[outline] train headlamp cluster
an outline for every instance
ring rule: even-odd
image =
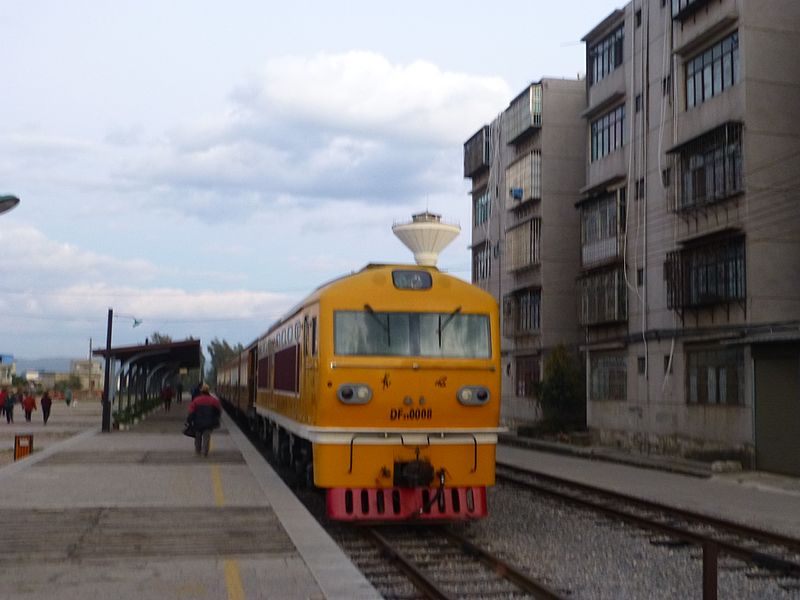
[[[365,404],[371,400],[372,396],[372,391],[369,385],[357,383],[347,383],[339,386],[337,390],[337,397],[342,403],[349,404]]]
[[[469,406],[477,406],[486,404],[490,398],[489,390],[485,387],[481,386],[464,386],[459,389],[457,393],[457,399],[461,404]]]

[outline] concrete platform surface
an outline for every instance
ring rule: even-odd
[[[170,413],[158,410],[128,431],[99,432],[101,408],[97,402],[70,408],[56,404],[49,423],[0,423],[0,447],[5,447],[5,465],[0,467],[0,508],[5,516],[0,531],[0,546],[6,568],[0,582],[0,598],[25,600],[106,598],[148,600],[274,598],[278,599],[381,598],[377,592],[316,522],[228,417],[212,437],[212,449],[208,458],[194,456],[193,440],[180,434],[187,404],[174,404]],[[34,435],[34,453],[27,458],[8,464],[8,438],[27,433]]]

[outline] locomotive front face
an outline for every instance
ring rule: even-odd
[[[370,298],[360,306],[332,307],[331,360],[319,368],[324,398],[318,406],[319,425],[339,429],[346,444],[316,444],[314,454],[315,483],[323,487],[342,486],[414,487],[436,485],[441,479],[451,486],[493,485],[496,435],[499,412],[499,374],[496,366],[493,330],[496,326],[488,304],[478,306],[473,297],[437,292],[429,272],[420,272],[426,277],[414,277],[415,271],[404,271],[401,277],[393,273],[394,293]],[[414,287],[397,288],[397,282]]]

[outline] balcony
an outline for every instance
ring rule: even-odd
[[[484,126],[464,144],[464,178],[472,177],[483,170],[488,168],[490,164],[490,131],[489,126]]]
[[[542,84],[532,84],[511,102],[505,113],[505,122],[508,144],[513,144],[517,143],[540,128],[542,124]]]
[[[507,259],[507,272],[514,272],[540,265],[541,218],[532,218],[506,231],[506,248],[505,255]]]
[[[503,300],[503,334],[507,337],[517,337],[538,334],[540,329],[541,317],[540,311],[541,299],[541,290],[537,288],[528,288],[506,295]]]

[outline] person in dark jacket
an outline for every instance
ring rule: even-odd
[[[212,430],[218,428],[220,424],[221,410],[221,405],[218,399],[210,393],[208,384],[203,384],[200,389],[200,393],[190,403],[188,409],[188,419],[193,425],[195,432],[195,451],[198,455],[202,453],[204,456],[208,456],[210,445],[210,439]]]
[[[52,403],[52,399],[49,394],[49,391],[45,390],[40,400],[40,404],[42,409],[43,421],[46,426],[50,414]]]

